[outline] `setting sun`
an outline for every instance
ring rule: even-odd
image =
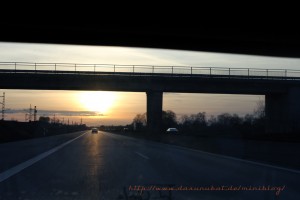
[[[116,93],[112,92],[100,91],[96,91],[98,92],[81,92],[79,95],[79,100],[83,107],[89,111],[94,111],[99,113],[104,114],[107,112],[109,112],[110,109],[114,104],[116,100]]]

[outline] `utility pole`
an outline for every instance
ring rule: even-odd
[[[34,121],[36,121],[37,114],[37,110],[35,105],[34,110]]]
[[[4,120],[5,114],[5,92],[3,92],[3,96],[0,96],[1,97],[3,98],[2,102],[0,102],[0,103],[2,106],[2,113],[1,111],[2,115],[2,120]]]
[[[32,121],[32,117],[34,114],[34,121],[36,121],[36,115],[37,111],[36,110],[36,105],[35,108],[33,110],[30,103],[29,113],[26,113],[25,116],[25,121],[29,120],[27,121],[31,122]],[[34,113],[32,113],[33,111],[34,110]]]
[[[29,122],[33,121],[32,120],[32,108],[30,103],[29,116]]]

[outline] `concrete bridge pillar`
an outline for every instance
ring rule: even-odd
[[[300,133],[300,88],[290,88],[286,94],[267,94],[265,97],[266,119],[266,132],[269,133],[296,133],[296,132]]]
[[[162,114],[163,96],[163,92],[152,91],[148,91],[147,93],[146,91],[147,97],[147,128],[149,133],[153,133],[157,134],[161,132],[162,130]]]

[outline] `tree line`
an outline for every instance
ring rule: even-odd
[[[73,132],[86,130],[89,128],[84,124],[71,124],[73,125],[64,124],[58,120],[52,120],[48,117],[41,116],[38,121],[23,122],[13,121],[8,121],[0,120],[0,143],[4,142],[8,142],[20,140],[36,138],[40,137],[51,136],[61,134],[71,133]]]
[[[208,116],[206,112],[199,112],[195,114],[184,115],[177,117],[176,113],[171,110],[167,110],[162,112],[162,125],[163,131],[170,127],[174,127],[178,128],[180,132],[187,134],[195,135],[218,134],[238,135],[241,134],[259,134],[264,133],[265,127],[265,108],[263,102],[258,102],[257,106],[253,112],[242,117],[237,114],[223,113],[216,116],[212,115]],[[145,130],[147,123],[147,113],[137,114],[134,118],[132,123],[136,130]]]

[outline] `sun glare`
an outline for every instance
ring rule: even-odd
[[[89,111],[94,111],[99,113],[104,114],[110,111],[116,100],[117,95],[113,92],[99,91],[95,92],[81,92],[79,96],[79,100],[83,107]]]

